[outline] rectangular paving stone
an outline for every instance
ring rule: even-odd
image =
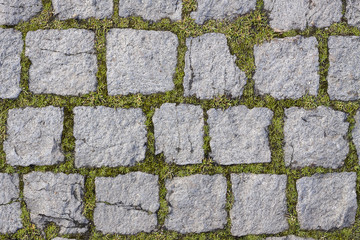
[[[360,2],[357,0],[346,0],[346,11],[345,16],[349,25],[354,26],[359,28],[360,26]]]
[[[111,29],[107,35],[107,52],[106,56],[107,62],[107,73],[108,95],[124,95],[137,93],[148,94],[170,91],[174,88],[173,78],[177,63],[177,55],[178,39],[176,35],[170,32],[164,31],[151,31],[128,29]]]
[[[301,229],[310,230],[330,230],[341,229],[345,227],[349,227],[354,224],[357,207],[356,184],[356,172],[343,172],[340,173],[316,174],[310,177],[304,177],[297,180],[296,185],[298,196],[298,202],[296,208]]]
[[[3,145],[6,156],[6,160],[8,164],[15,166],[46,165],[53,165],[64,161],[64,156],[61,149],[61,140],[63,128],[64,113],[62,108],[47,106],[49,107],[37,108],[28,107],[23,109],[10,109],[8,113],[7,126],[7,137]]]
[[[105,234],[111,233],[126,234],[135,234],[141,232],[150,232],[156,229],[157,221],[157,217],[155,212],[159,209],[159,193],[158,176],[140,172],[133,172],[125,175],[119,175],[115,178],[107,177],[98,177],[95,179],[96,201],[96,207],[94,211],[94,223],[97,230]]]
[[[349,124],[346,120],[346,114],[342,112],[333,110],[333,109],[327,107],[321,106],[316,109],[311,110],[307,110],[296,107],[285,109],[284,137],[285,145],[284,149],[285,159],[285,165],[294,168],[310,166],[322,167],[335,169],[343,165],[347,154],[349,151],[349,145],[346,139]]]
[[[289,98],[296,99],[300,98],[306,94],[315,95],[316,97],[319,86],[319,55],[317,45],[318,43],[315,37],[305,38],[301,36],[297,36],[278,39],[274,39],[270,42],[266,42],[260,45],[255,45],[254,50],[256,70],[253,78],[255,81],[255,90],[259,95],[268,94],[277,99],[285,99]]]
[[[159,154],[163,152],[165,156],[165,160],[168,164],[173,162],[180,165],[193,164],[197,164],[202,163],[204,156],[203,144],[204,128],[203,110],[200,106],[181,104],[177,105],[174,103],[165,103],[158,109],[156,109],[153,117],[155,141],[155,145],[156,149],[155,154]]]
[[[268,128],[271,123],[273,115],[272,111],[266,108],[257,108],[249,109],[245,106],[239,106],[235,107],[231,107],[225,110],[219,109],[211,109],[206,113],[208,114],[209,134],[211,138],[210,143],[211,151],[210,155],[214,161],[222,165],[258,163],[269,162],[271,161],[271,154],[269,146],[268,133]]]
[[[94,47],[95,37],[95,33],[91,31],[83,29],[70,29],[62,30],[53,29],[49,30],[40,30],[28,32],[25,40],[26,48],[25,55],[30,58],[31,64],[29,71],[29,89],[36,94],[46,94],[69,95],[76,96],[82,94],[86,94],[96,90],[97,82],[96,76],[97,70],[97,59]]]
[[[146,119],[141,109],[117,109],[100,106],[98,107],[81,107],[74,107],[74,127],[75,147],[75,167],[101,167],[106,166],[110,167],[125,166],[132,166],[145,159],[147,136],[147,132],[145,124]]]
[[[355,121],[355,125],[352,131],[352,140],[356,148],[357,153],[359,160],[359,165],[360,163],[360,113],[359,109],[356,113],[355,118],[354,116]]]
[[[286,217],[287,210],[286,197],[286,189],[287,175],[253,174],[241,173],[243,174],[231,174],[232,191],[234,195],[234,201],[231,211],[230,209],[231,227],[231,234],[234,236],[243,236],[251,234],[275,234],[287,230],[289,226]]]
[[[41,12],[42,8],[42,1],[40,0],[1,0],[0,3],[0,25],[15,25],[21,22],[30,20],[31,18],[36,16],[37,14]]]

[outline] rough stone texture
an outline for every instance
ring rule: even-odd
[[[294,37],[289,37],[281,39],[274,39],[270,42],[266,42],[260,45],[255,45],[254,50],[256,70],[254,75],[255,85],[255,89],[260,94],[269,94],[278,99],[292,98],[296,99],[300,98],[306,94],[316,95],[319,87],[319,55],[317,45],[317,41],[315,37],[305,38],[301,36]]]
[[[26,56],[30,57],[31,64],[29,72],[29,90],[37,94],[79,95],[88,93],[92,91],[96,91],[97,81],[96,77],[97,67],[97,59],[94,47],[95,37],[95,33],[91,31],[83,29],[74,29],[60,30],[52,29],[50,30],[39,30],[27,33],[26,40]]]
[[[360,71],[359,67],[360,63],[360,37],[354,36],[330,36],[328,41],[329,53],[329,61],[330,65],[329,67],[327,79],[328,83],[328,93],[331,100],[341,100],[345,101],[356,100],[360,99]]]
[[[152,94],[153,93],[169,91],[174,88],[173,78],[177,63],[177,54],[178,40],[176,35],[170,32],[158,31],[151,31],[128,29],[112,29],[108,32],[107,39],[107,73],[108,91],[109,95],[124,95],[132,93]]]
[[[360,2],[357,0],[346,0],[346,11],[345,16],[347,19],[348,24],[356,27],[360,27]]]
[[[111,0],[92,1],[76,0],[52,0],[52,4],[54,9],[54,13],[58,19],[63,20],[74,18],[79,19],[86,19],[92,17],[99,19],[110,18],[113,13],[113,1]]]
[[[231,233],[235,236],[242,236],[250,234],[273,234],[284,231],[288,228],[288,223],[286,217],[287,210],[286,197],[286,189],[287,175],[249,174],[243,173],[241,174],[231,174],[232,189],[234,196],[234,203],[232,209],[230,210],[231,226]]]
[[[17,98],[21,92],[20,83],[20,74],[21,72],[20,57],[23,47],[22,35],[21,32],[11,29],[0,29],[0,85],[0,98]]]
[[[240,70],[235,63],[236,57],[230,54],[225,35],[218,33],[208,33],[201,36],[194,38],[191,37],[186,40],[187,49],[188,49],[185,55],[185,59],[184,94],[186,96],[197,95],[195,96],[201,99],[210,99],[216,96],[225,94],[234,97],[241,97],[246,80],[245,73]]]
[[[202,24],[206,21],[212,19],[219,20],[228,19],[232,19],[240,15],[246,14],[255,9],[256,4],[256,0],[235,0],[237,1],[219,0],[215,1],[211,0],[197,0],[197,10],[191,13],[190,16],[195,19],[196,24]]]
[[[136,0],[137,1],[131,0],[119,0],[119,17],[139,16],[146,20],[158,21],[163,18],[169,18],[173,21],[181,20],[182,6],[182,0],[170,0],[166,1],[160,0],[140,0],[142,1]]]
[[[342,0],[270,0],[264,0],[264,9],[269,11],[270,25],[275,31],[287,31],[293,29],[298,29],[303,30],[307,27],[313,26],[318,28],[322,28],[327,27],[336,22],[340,22],[342,15]]]
[[[141,232],[150,232],[155,229],[157,222],[157,218],[155,213],[159,208],[159,195],[158,176],[140,172],[134,172],[124,175],[120,175],[114,178],[104,177],[97,177],[95,180],[97,205],[94,211],[94,221],[96,229],[104,233],[135,234]]]
[[[7,126],[7,138],[4,142],[4,150],[6,154],[6,160],[8,164],[17,166],[42,165],[52,165],[63,161],[64,159],[61,148],[61,140],[63,128],[63,120],[64,118],[63,109],[58,107],[48,106],[49,107],[37,108],[28,107],[23,109],[10,109],[8,113]]]
[[[355,125],[352,131],[352,137],[353,142],[355,145],[357,152],[357,153],[359,160],[359,164],[360,162],[360,113],[359,109],[354,118],[355,118]]]
[[[267,240],[315,240],[312,238],[303,238],[292,235],[288,235],[290,236],[278,237],[269,237],[265,239]]]
[[[236,107],[231,107],[225,110],[219,109],[211,109],[207,112],[208,114],[209,134],[211,138],[210,145],[212,151],[210,155],[218,164],[226,165],[248,163],[254,163],[271,162],[271,156],[268,138],[268,127],[271,123],[273,115],[272,111],[266,108],[257,108],[249,109],[245,106],[238,106]]]
[[[53,222],[60,227],[60,234],[68,234],[83,233],[87,231],[88,220],[82,215],[84,205],[82,200],[84,191],[84,177],[78,174],[71,174],[67,175],[62,173],[55,174],[51,172],[31,172],[31,173],[24,175],[24,197],[26,205],[30,212],[30,217],[32,222],[37,225],[40,229],[44,229],[49,222]]]
[[[227,221],[227,214],[225,209],[227,185],[225,177],[221,175],[201,175],[197,174],[186,177],[176,177],[170,180],[167,180],[165,184],[167,191],[166,199],[169,203],[169,213],[165,221],[165,227],[169,230],[177,231],[184,234],[192,232],[197,233],[210,231],[224,228]]]
[[[75,163],[76,167],[98,167],[107,166],[111,167],[122,166],[132,166],[144,159],[146,150],[147,134],[145,123],[146,119],[141,109],[115,109],[101,106],[97,107],[80,107],[74,107],[74,124],[75,150]]]
[[[319,166],[327,168],[337,168],[343,165],[347,154],[349,150],[349,145],[346,139],[349,124],[346,120],[346,114],[342,112],[333,110],[333,109],[327,107],[321,106],[313,110],[307,110],[295,107],[285,109],[284,139],[285,143],[284,151],[285,157],[285,164],[294,168],[309,166]]]
[[[40,0],[0,0],[0,25],[15,25],[23,21],[27,21],[36,16],[42,9],[42,1]]]
[[[355,217],[357,208],[356,189],[356,172],[345,172],[341,173],[316,174],[310,177],[304,177],[296,181],[298,196],[298,203],[296,207],[299,221],[301,229],[310,230],[310,229],[319,230],[329,230],[340,229],[346,227],[350,227],[355,221]]]
[[[199,106],[181,104],[177,106],[175,103],[165,103],[158,109],[156,109],[153,119],[155,140],[156,154],[164,152],[166,162],[171,163],[173,162],[180,165],[193,164],[201,163],[204,157],[203,142],[204,131],[203,126],[204,128],[203,109]]]

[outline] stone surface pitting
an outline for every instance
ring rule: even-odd
[[[8,164],[15,166],[44,165],[52,165],[64,161],[64,156],[61,149],[61,140],[63,128],[63,122],[64,116],[63,109],[58,107],[48,106],[49,107],[37,108],[28,107],[23,109],[10,109],[8,113],[7,126],[7,138],[4,142],[4,150],[6,154],[6,160]]]
[[[208,33],[201,36],[193,38],[191,37],[186,40],[187,51],[185,55],[185,59],[184,94],[186,96],[190,96],[194,95],[198,98],[203,99],[210,99],[219,95],[230,95],[233,97],[241,97],[245,85],[247,80],[244,72],[239,69],[235,63],[236,57],[230,54],[229,48],[227,44],[227,40],[224,34],[216,33]]]
[[[41,229],[44,229],[49,222],[53,222],[60,227],[60,234],[70,234],[83,233],[87,231],[88,220],[82,215],[83,213],[84,204],[82,199],[84,192],[84,177],[78,174],[71,174],[67,175],[63,173],[59,173],[55,174],[51,172],[31,172],[31,173],[24,175],[24,197],[27,207],[30,212],[30,217],[32,222]]]
[[[355,145],[357,152],[357,153],[359,160],[359,165],[360,163],[360,111],[358,110],[354,118],[355,120],[355,125],[352,131],[352,134],[353,142]]]
[[[244,236],[250,234],[273,234],[288,230],[288,223],[286,217],[287,210],[286,197],[286,189],[287,175],[251,174],[243,173],[241,174],[231,174],[232,189],[234,196],[234,203],[232,209],[230,210],[231,226],[231,233],[235,236]]]
[[[165,221],[165,227],[169,230],[177,231],[184,234],[192,232],[197,233],[211,231],[224,228],[227,221],[227,214],[225,209],[227,185],[225,176],[219,175],[200,175],[198,174],[186,177],[176,177],[170,180],[167,180],[165,184],[167,191],[166,199],[169,204],[169,213]]]
[[[301,36],[297,36],[280,39],[274,39],[270,42],[266,42],[260,45],[255,45],[254,50],[256,70],[253,78],[255,81],[255,91],[261,95],[265,94],[269,94],[275,98],[280,99],[292,98],[296,99],[300,98],[306,94],[316,95],[319,87],[319,55],[317,45],[318,43],[315,37],[305,38]]]
[[[52,29],[48,30],[40,30],[28,32],[25,40],[26,48],[25,54],[30,58],[31,64],[29,72],[29,90],[37,94],[46,94],[69,95],[76,96],[82,94],[86,94],[96,90],[97,82],[96,76],[97,70],[97,59],[94,48],[95,40],[95,33],[89,30],[81,29],[69,29],[63,30]]]
[[[41,12],[42,8],[42,1],[40,0],[0,0],[0,25],[15,25],[21,22],[30,20],[31,18],[36,16],[37,14]]]
[[[197,164],[201,163],[204,157],[203,143],[204,129],[203,109],[199,106],[184,104],[177,105],[174,103],[165,103],[158,109],[156,109],[153,119],[154,126],[155,144],[156,150],[155,154],[164,153],[166,162],[171,163],[173,162],[180,165],[193,164]]]
[[[206,113],[208,114],[209,134],[211,138],[210,143],[211,151],[210,156],[218,163],[224,165],[251,163],[256,163],[271,162],[271,154],[269,146],[268,133],[268,127],[271,123],[273,115],[272,111],[266,108],[257,108],[249,109],[245,106],[237,106],[235,107],[231,107],[225,110],[219,109],[211,109]]]
[[[96,199],[97,203],[94,212],[94,222],[97,230],[106,233],[135,234],[141,232],[150,232],[155,229],[157,222],[156,212],[159,208],[159,195],[158,176],[140,172],[134,172],[124,175],[120,175],[114,178],[104,177],[98,177],[95,179]]]
[[[356,27],[360,27],[360,1],[356,0],[346,0],[346,11],[345,16],[347,20],[348,24]]]
[[[305,238],[299,237],[292,235],[288,235],[290,236],[278,237],[269,237],[265,239],[267,240],[315,240],[312,238]]]
[[[285,165],[293,168],[309,166],[319,166],[327,168],[337,168],[343,165],[347,154],[349,151],[349,142],[346,140],[349,124],[346,120],[346,114],[342,112],[333,110],[333,109],[327,107],[321,106],[316,109],[308,110],[296,107],[285,109],[284,137],[285,145],[284,149],[285,159]]]
[[[146,119],[141,109],[117,109],[100,106],[98,107],[87,107],[82,106],[74,108],[74,124],[75,150],[75,167],[99,167],[106,166],[110,167],[125,166],[130,166],[134,165],[138,162],[144,160],[145,156],[147,137],[147,132],[145,124]]]
[[[107,52],[106,56],[107,62],[107,75],[108,91],[109,95],[124,95],[137,93],[148,94],[170,91],[174,88],[173,78],[177,63],[177,55],[178,39],[176,35],[167,31],[151,31],[128,29],[111,29],[107,35]]]
[[[329,230],[340,229],[345,227],[349,227],[355,222],[355,218],[357,207],[356,184],[356,172],[343,172],[340,173],[316,174],[310,177],[304,177],[297,180],[296,185],[298,196],[298,202],[296,207],[301,230],[302,229],[309,230]]]

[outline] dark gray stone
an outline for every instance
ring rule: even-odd
[[[346,0],[346,10],[345,17],[347,18],[348,22],[348,24],[359,28],[360,26],[360,2],[357,0]]]
[[[357,152],[357,153],[359,160],[359,164],[360,162],[360,113],[359,109],[354,118],[355,118],[355,125],[352,131],[352,134],[353,142],[355,145]]]
[[[40,0],[0,0],[0,25],[15,25],[23,21],[27,21],[36,16],[42,9],[42,1]]]
[[[315,240],[312,238],[305,238],[299,237],[292,235],[287,235],[289,236],[279,237],[269,237],[265,239],[267,240]]]

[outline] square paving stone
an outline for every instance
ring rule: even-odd
[[[105,234],[111,233],[128,234],[135,234],[141,232],[150,232],[156,229],[157,221],[157,217],[155,212],[159,209],[159,193],[158,176],[140,172],[133,172],[128,174],[118,176],[113,178],[109,177],[98,177],[95,179],[96,201],[96,207],[94,211],[94,221],[96,229]]]
[[[169,91],[174,88],[173,78],[177,63],[177,55],[178,39],[176,35],[170,32],[162,31],[151,31],[128,29],[111,29],[107,35],[107,73],[108,91],[109,95],[125,95],[135,93],[149,94]]]
[[[141,109],[117,109],[100,106],[98,107],[80,107],[74,107],[74,124],[75,150],[75,167],[99,167],[106,166],[110,167],[123,166],[132,166],[145,159],[147,136],[147,132],[145,124],[146,119]]]
[[[356,0],[346,0],[346,11],[345,16],[349,25],[357,27],[360,27],[360,1]]]
[[[186,233],[195,233],[206,232],[224,228],[227,221],[227,214],[225,209],[227,186],[226,178],[219,174],[210,176],[197,174],[187,177],[176,177],[170,180],[167,180],[165,184],[167,191],[166,199],[169,204],[169,213],[165,221],[165,227],[169,230],[177,231],[183,234]]]
[[[340,173],[316,174],[310,177],[304,177],[297,180],[296,185],[298,196],[298,202],[296,208],[301,229],[310,230],[333,230],[351,226],[355,222],[355,218],[357,207],[356,184],[356,172],[343,172]]]
[[[42,9],[42,1],[40,0],[1,0],[0,3],[0,25],[15,25],[23,21],[27,21],[36,16]]]
[[[224,165],[251,163],[256,163],[271,162],[271,154],[269,146],[268,133],[268,128],[271,123],[273,115],[272,111],[266,108],[257,108],[249,109],[245,106],[238,106],[236,107],[231,107],[225,110],[219,109],[211,109],[207,112],[208,114],[209,134],[211,138],[210,143],[211,151],[210,156],[218,163]]]
[[[166,163],[175,163],[181,165],[202,163],[204,156],[203,144],[204,128],[203,110],[200,106],[181,104],[177,106],[175,103],[165,103],[158,110],[157,108],[153,117],[155,141],[156,150],[155,155],[164,152]]]
[[[53,29],[49,30],[40,30],[28,32],[25,40],[26,48],[25,54],[29,57],[31,63],[29,71],[29,89],[36,94],[46,94],[69,95],[76,96],[82,94],[86,94],[96,90],[97,82],[96,76],[97,70],[97,59],[94,47],[95,37],[95,33],[91,31],[83,29],[72,29],[60,30]]]
[[[15,166],[46,165],[52,165],[64,161],[64,156],[61,149],[61,140],[63,128],[64,113],[62,108],[47,106],[49,107],[37,108],[28,107],[23,109],[10,109],[8,113],[7,126],[7,137],[3,144],[6,155],[6,160],[8,164]]]
[[[84,194],[84,177],[78,174],[71,174],[67,175],[63,173],[59,173],[55,174],[51,172],[31,172],[31,173],[24,175],[24,197],[27,207],[30,212],[30,220],[41,229],[44,229],[48,223],[52,222],[60,227],[60,234],[70,234],[83,233],[87,231],[88,220],[83,215],[84,204],[82,199]]]
[[[227,40],[224,34],[216,33],[208,33],[201,36],[193,38],[191,37],[186,40],[187,51],[185,55],[185,61],[184,92],[184,96],[190,96],[194,95],[201,99],[211,99],[219,95],[229,95],[232,97],[241,97],[245,85],[247,80],[244,72],[239,69],[235,63],[236,57],[230,54],[229,48],[227,44]]]
[[[234,196],[234,203],[232,209],[230,210],[231,226],[231,233],[235,236],[244,236],[250,234],[273,234],[288,230],[288,223],[286,217],[287,212],[286,191],[287,175],[249,174],[243,173],[241,174],[231,174],[232,189]]]
[[[342,112],[333,110],[333,109],[327,107],[321,106],[316,109],[311,110],[307,110],[296,107],[285,109],[284,137],[285,145],[284,149],[285,159],[285,165],[295,168],[310,166],[330,168],[334,169],[342,166],[349,151],[349,144],[347,140],[347,132],[350,124],[346,120],[346,114]]]
[[[355,118],[355,125],[352,131],[352,137],[353,142],[355,145],[357,152],[357,153],[359,160],[359,165],[360,163],[360,111],[358,110],[354,118]]]
[[[23,47],[22,35],[21,32],[11,29],[0,29],[0,63],[1,61],[0,70],[0,98],[17,98],[21,92],[20,83],[20,76],[21,72],[20,57]]]
[[[297,36],[280,39],[274,39],[270,42],[266,42],[260,45],[255,45],[254,50],[256,70],[254,77],[255,83],[255,91],[262,95],[265,94],[269,94],[275,98],[280,99],[292,98],[296,99],[300,98],[306,94],[316,95],[319,87],[319,55],[317,45],[318,43],[315,37],[305,38],[301,36]]]

